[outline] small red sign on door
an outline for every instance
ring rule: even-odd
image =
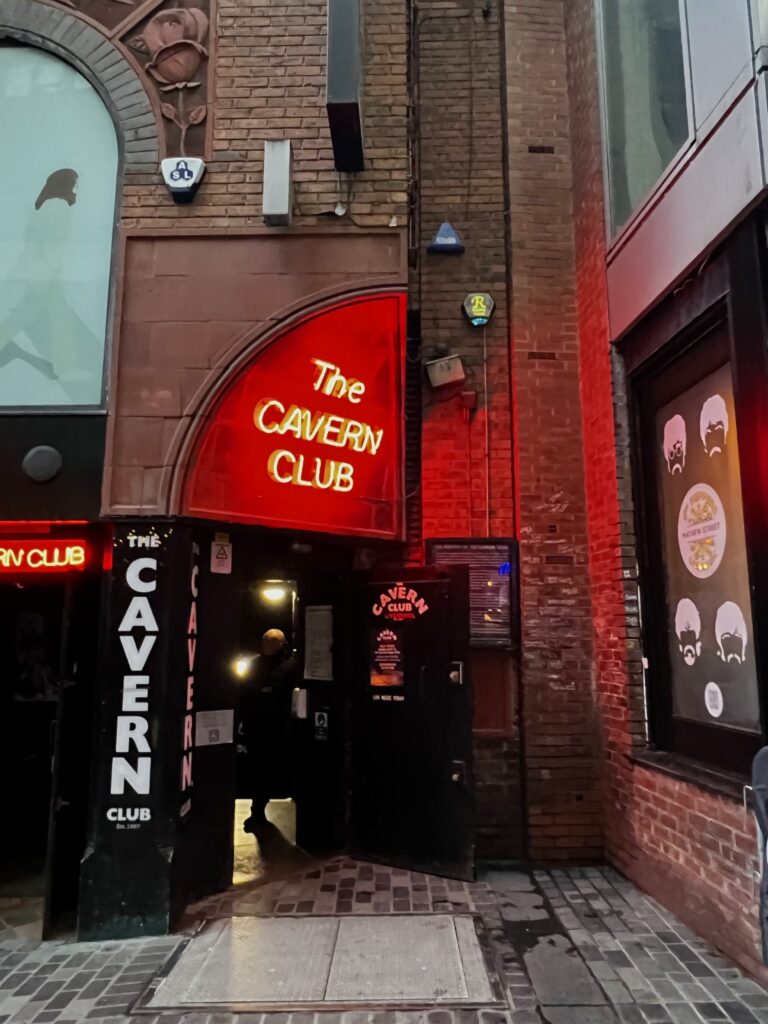
[[[402,470],[402,344],[406,298],[400,294],[384,294],[347,302],[313,316],[265,345],[234,381],[212,413],[190,461],[191,469],[184,493],[183,512],[188,515],[313,531],[397,538],[401,532]]]

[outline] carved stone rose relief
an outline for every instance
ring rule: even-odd
[[[208,101],[212,92],[210,52],[210,21],[212,0],[52,0],[57,4],[78,12],[100,23],[112,39],[118,39],[131,51],[145,71],[149,84],[159,95],[168,155],[207,156],[207,139]]]

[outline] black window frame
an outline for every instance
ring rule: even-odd
[[[724,246],[720,263],[728,268],[725,274],[713,270],[711,282],[698,282],[698,296],[671,296],[665,311],[621,345],[626,364],[631,436],[630,443],[644,651],[646,659],[645,676],[650,748],[681,756],[717,769],[748,777],[753,756],[768,740],[768,471],[760,473],[759,466],[768,467],[768,326],[765,309],[765,289],[768,284],[768,265],[763,217],[758,215],[739,227]],[[752,735],[725,727],[689,722],[673,718],[668,636],[669,622],[663,562],[655,420],[657,409],[702,378],[727,361],[732,374],[740,467],[742,501],[762,732]]]

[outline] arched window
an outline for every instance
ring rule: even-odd
[[[47,407],[98,406],[103,402],[104,358],[115,213],[118,155],[116,132],[107,109],[92,85],[69,64],[42,50],[22,45],[1,45],[0,58],[0,407]]]

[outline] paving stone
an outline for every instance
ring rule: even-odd
[[[539,939],[535,948],[524,955],[524,960],[537,997],[543,1005],[558,1006],[595,1006],[605,1002],[604,998],[584,963],[568,940],[563,936],[551,935]]]
[[[504,920],[512,923],[524,921],[532,921],[545,920],[551,916],[544,903],[544,898],[540,893],[512,892],[505,892],[501,904],[501,915]]]
[[[742,1003],[735,1001],[731,1002],[720,1002],[720,1005],[725,1012],[729,1020],[742,1024],[753,1024],[757,1019],[748,1007]]]
[[[717,1021],[726,1019],[727,1015],[720,1005],[714,1002],[696,1003],[696,1010],[708,1021]]]
[[[698,1013],[693,1006],[687,1003],[671,1002],[667,1004],[667,1009],[676,1024],[702,1024],[703,1019]]]
[[[602,987],[609,1000],[616,1004],[628,1004],[634,1002],[634,997],[625,986],[618,980],[616,981],[602,981]]]
[[[666,1008],[662,1004],[648,1004],[640,1005],[641,1012],[644,1018],[652,1024],[669,1024],[672,1019]]]
[[[551,1024],[617,1024],[617,1019],[613,1010],[606,1006],[591,1007],[581,1006],[564,1006],[552,1007],[542,1006],[542,1013],[545,1020]]]

